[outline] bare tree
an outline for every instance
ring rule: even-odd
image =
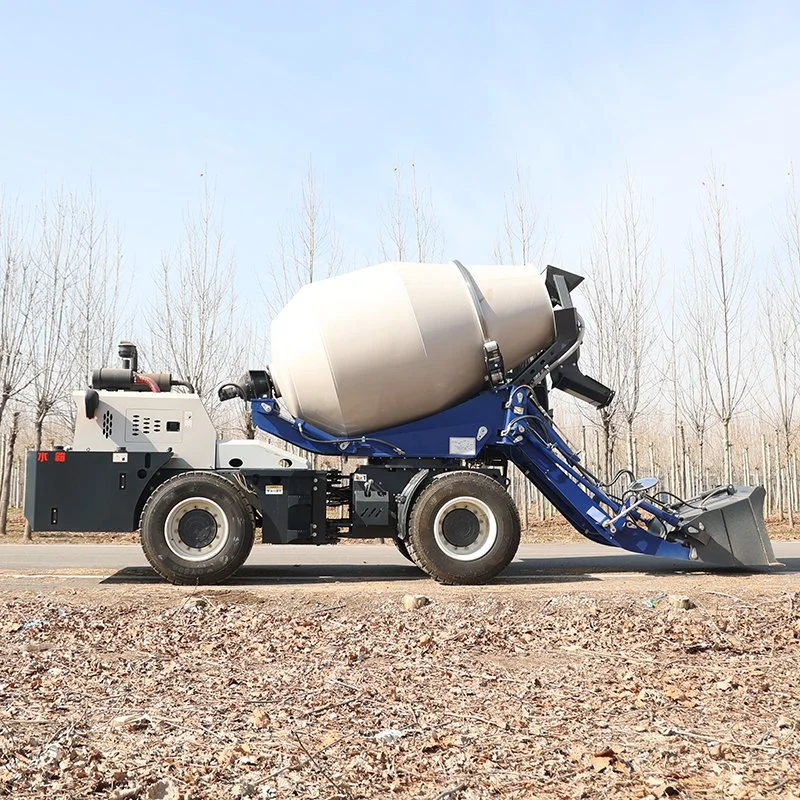
[[[33,257],[36,273],[33,301],[35,312],[31,324],[27,326],[27,345],[33,367],[31,386],[34,399],[34,414],[35,449],[41,449],[44,423],[65,396],[74,370],[74,349],[72,339],[74,324],[71,296],[76,280],[82,220],[75,196],[59,192],[51,202],[43,201],[40,211],[38,239]]]
[[[18,207],[8,209],[0,199],[0,256],[2,260],[0,278],[0,425],[3,420],[4,412],[9,401],[27,387],[31,381],[29,360],[26,350],[26,337],[31,317],[34,312],[33,294],[35,283],[29,246],[26,242],[22,215]]]
[[[236,360],[235,341],[231,329],[236,320],[235,267],[233,258],[224,245],[222,224],[215,210],[214,194],[205,186],[196,214],[186,216],[183,238],[173,252],[162,255],[159,294],[148,318],[152,356],[161,368],[167,367],[193,383],[213,417],[219,407],[215,392],[216,385],[229,370],[231,362]]]
[[[26,328],[27,347],[33,367],[30,389],[32,395],[34,414],[34,448],[41,451],[45,421],[65,398],[73,372],[74,354],[71,338],[73,327],[70,296],[75,284],[81,229],[81,217],[74,196],[59,192],[52,201],[43,200],[39,213],[39,229],[33,260],[36,275],[33,303],[35,312]],[[31,539],[30,525],[26,523],[25,538]]]
[[[615,240],[613,217],[607,195],[601,203],[593,238],[589,275],[585,289],[588,305],[588,327],[591,333],[583,349],[592,375],[602,383],[615,388],[619,387],[626,368],[620,345],[624,335],[625,299],[617,257],[618,251]],[[591,422],[598,425],[602,438],[603,475],[609,480],[613,471],[614,453],[619,434],[622,408],[617,394],[610,404],[598,412],[598,421],[590,417]]]
[[[382,256],[386,261],[405,261],[407,257],[407,244],[408,212],[406,207],[402,179],[402,173],[399,167],[394,167],[395,187],[391,202],[384,211],[383,229],[378,237]]]
[[[287,222],[279,226],[277,250],[270,265],[271,285],[264,293],[272,316],[276,314],[303,285],[334,275],[340,270],[342,262],[342,251],[330,211],[321,197],[313,166],[310,166],[302,187],[299,208],[292,214]]]
[[[515,172],[515,179],[510,191],[504,198],[503,230],[499,236],[494,249],[494,257],[497,264],[510,263],[533,264],[542,267],[543,255],[547,242],[547,231],[534,204],[528,181],[517,164]],[[513,466],[509,473],[511,494],[521,511],[523,522],[527,526],[529,508],[531,501],[530,484],[520,471]]]
[[[542,218],[533,200],[528,177],[523,175],[518,163],[515,170],[514,183],[509,194],[504,197],[503,231],[495,246],[494,254],[496,263],[510,263],[533,264],[541,266],[548,243],[549,236],[547,223]]]
[[[800,204],[794,170],[789,171],[790,181],[778,230],[781,246],[776,259],[776,273],[768,285],[766,294],[762,299],[762,316],[767,322],[765,343],[770,351],[774,394],[771,406],[768,410],[779,435],[781,466],[788,478],[792,471],[792,452],[796,437],[797,394],[800,389],[800,344],[797,339],[800,334]],[[789,495],[787,505],[790,526],[794,528],[794,509]]]
[[[88,196],[81,206],[82,223],[79,233],[77,258],[79,266],[71,299],[74,306],[73,348],[75,353],[76,387],[85,382],[91,369],[110,363],[120,324],[122,243],[119,234],[110,231],[107,215],[99,211],[94,186],[90,185]]]
[[[434,211],[430,187],[420,188],[417,177],[416,165],[411,163],[411,183],[409,197],[411,208],[416,259],[420,264],[429,261],[437,261],[441,259],[443,242],[440,226]]]
[[[677,347],[680,364],[676,364],[676,370],[680,370],[680,377],[675,383],[677,403],[682,419],[686,421],[695,438],[698,454],[698,468],[702,476],[706,466],[705,451],[708,433],[712,418],[709,389],[706,374],[711,355],[711,338],[713,334],[713,321],[702,313],[701,309],[687,297],[687,302],[683,304],[684,312],[680,317],[681,332]],[[678,441],[678,424],[675,428],[676,441]],[[688,487],[684,485],[680,489],[686,492]],[[683,484],[686,478],[682,473]]]
[[[628,173],[616,208],[611,207],[607,195],[601,204],[590,262],[589,279],[586,285],[590,322],[586,349],[591,368],[598,379],[615,389],[615,397],[611,404],[599,411],[599,427],[603,438],[604,468],[607,478],[613,470],[614,452],[623,424],[626,432],[628,467],[635,472],[638,467],[635,432],[639,418],[655,400],[648,388],[652,383],[653,362],[651,356],[657,333],[652,316],[660,275],[652,253],[652,225],[644,210],[633,179]]]
[[[788,172],[789,184],[784,203],[784,212],[778,226],[781,251],[779,258],[779,264],[783,264],[790,278],[796,296],[800,296],[800,192],[795,171],[792,163]]]
[[[790,475],[792,451],[796,433],[795,428],[797,405],[798,379],[800,363],[797,341],[800,325],[797,307],[798,299],[793,292],[788,296],[782,295],[778,288],[765,300],[766,338],[771,355],[773,385],[772,402],[768,412],[775,427],[781,452],[775,452],[780,459],[780,468]],[[794,516],[790,502],[788,506],[790,526],[794,528]],[[784,511],[780,508],[781,517]]]
[[[734,416],[745,398],[748,387],[748,372],[743,369],[745,308],[744,304],[749,282],[749,267],[741,228],[730,212],[724,180],[713,162],[704,183],[704,196],[700,214],[700,236],[690,241],[691,267],[691,295],[687,303],[694,328],[705,326],[708,347],[705,364],[700,365],[703,380],[707,386],[709,402],[714,417],[721,424],[723,437],[723,469],[726,482],[733,482],[731,426]]]
[[[30,362],[28,357],[26,335],[34,309],[33,299],[34,279],[21,211],[17,206],[9,210],[0,199],[0,251],[2,258],[0,281],[0,425],[2,425],[9,401],[28,387],[31,380]],[[3,488],[0,498],[0,534],[5,535],[8,506],[10,499],[9,491],[14,449],[19,425],[19,414],[15,413],[7,445],[7,457],[0,467],[0,484]]]
[[[7,536],[7,530],[8,510],[10,502],[11,477],[15,450],[19,429],[19,424],[20,412],[16,411],[13,415],[9,434],[6,441],[5,458],[2,467],[2,482],[0,485],[0,535]]]
[[[317,280],[333,276],[340,270],[342,262],[342,251],[335,228],[331,212],[321,197],[313,167],[310,165],[301,192],[300,206],[278,230],[278,248],[271,266],[272,286],[264,295],[272,316],[278,313],[301,287]],[[247,416],[245,428],[245,435],[256,435],[251,420]],[[316,466],[316,455],[311,455],[311,464]]]
[[[235,340],[235,355],[237,375],[248,369],[261,369],[266,361],[268,350],[269,339],[263,325],[263,319],[257,315],[255,321],[251,319],[241,318],[232,334]],[[224,404],[224,424],[232,436],[243,436],[248,439],[256,438],[257,429],[252,419],[250,403],[237,401]]]
[[[426,262],[439,260],[442,256],[442,241],[439,224],[433,206],[430,188],[419,186],[416,167],[413,162],[410,166],[410,181],[406,181],[402,167],[394,167],[395,189],[391,203],[384,209],[382,230],[379,236],[379,242],[382,256],[385,260]]]
[[[628,172],[617,217],[619,257],[618,268],[620,273],[619,288],[624,300],[623,335],[618,344],[623,360],[623,373],[616,388],[618,402],[627,427],[628,463],[632,470],[637,470],[637,455],[635,451],[635,426],[640,415],[653,400],[653,395],[646,391],[652,384],[652,354],[658,329],[651,323],[661,272],[652,255],[652,224],[642,209],[642,203],[633,179]]]

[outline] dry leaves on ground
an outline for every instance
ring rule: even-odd
[[[268,593],[211,590],[201,595],[137,587],[137,596],[106,586],[45,597],[0,595],[0,797],[168,800],[211,798],[453,798],[800,798],[800,666],[800,597],[775,593],[732,598],[711,592],[693,597],[694,609],[663,595],[531,595],[524,591],[499,597],[436,589],[432,604],[406,611],[401,594],[335,597],[325,606],[301,594],[272,599]]]

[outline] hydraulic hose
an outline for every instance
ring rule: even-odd
[[[134,384],[147,386],[151,392],[159,393],[161,391],[156,381],[147,375],[135,374],[134,379]]]

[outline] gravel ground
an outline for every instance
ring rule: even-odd
[[[0,795],[12,798],[306,798],[402,798],[470,800],[484,798],[800,798],[800,597],[772,576],[679,576],[656,582],[651,579],[447,589],[428,583],[392,584],[362,583],[195,591],[163,586],[72,586],[53,580],[34,592],[0,591]],[[424,589],[431,604],[407,611],[403,594]]]

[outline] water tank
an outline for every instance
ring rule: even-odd
[[[276,316],[271,325],[272,378],[288,412],[332,434],[346,436],[371,432],[436,413],[477,393],[485,383],[484,342],[487,338],[498,342],[507,370],[551,344],[554,334],[553,310],[542,276],[530,266],[476,265],[464,267],[457,262],[431,264],[387,262],[304,286]]]

